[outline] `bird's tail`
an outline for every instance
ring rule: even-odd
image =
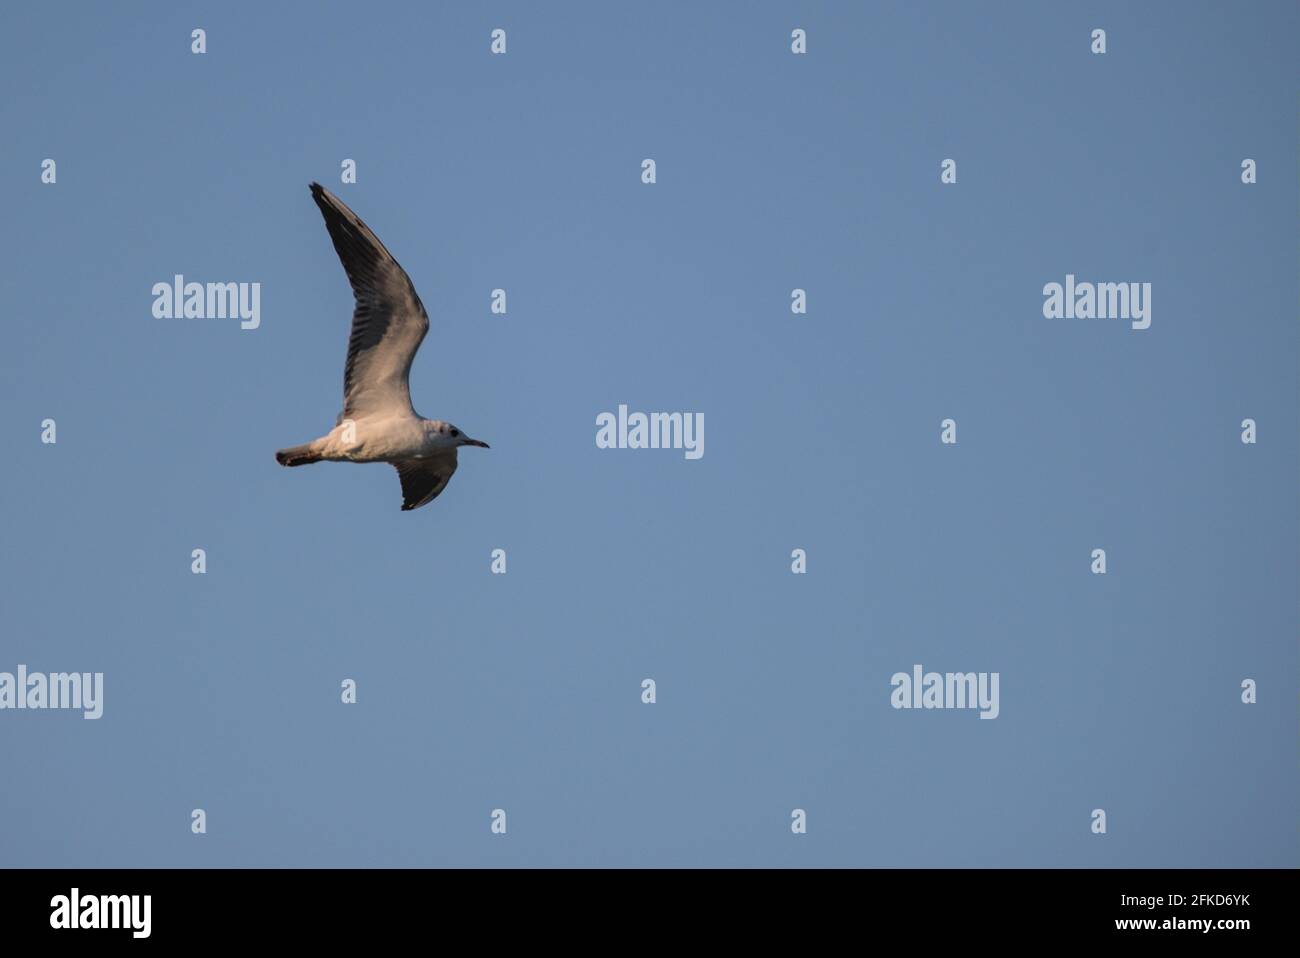
[[[320,461],[323,457],[313,450],[311,443],[301,445],[278,450],[275,459],[283,466],[291,467],[314,463]]]

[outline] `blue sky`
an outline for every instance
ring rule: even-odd
[[[600,4],[134,5],[124,10],[50,3],[0,13],[5,348],[0,358],[4,438],[1,669],[104,672],[104,713],[0,711],[0,865],[387,865],[1291,866],[1297,864],[1297,513],[1296,6],[1195,4]],[[354,207],[410,273],[433,323],[411,374],[415,408],[483,438],[437,502],[402,514],[396,474],[386,465],[279,468],[273,451],[324,433],[337,415],[352,297],[306,185],[317,179]],[[889,676],[914,666],[1000,673],[1001,715],[891,709]],[[595,417],[620,405],[705,414],[706,454],[596,449]],[[1070,274],[1096,282],[1151,282],[1153,324],[1044,319],[1042,287]],[[260,282],[262,324],[153,318],[151,288],[178,273],[198,282]],[[508,834],[489,833],[491,809],[508,811]],[[508,290],[507,315],[488,311],[493,288]],[[1091,550],[1107,549],[1107,575],[1089,573]],[[808,30],[808,54],[789,52],[793,28]],[[957,445],[938,442],[943,418],[958,422]],[[208,834],[190,834],[191,809],[207,811]],[[807,550],[808,574],[790,574],[792,549]],[[1240,703],[1243,678],[1259,682],[1258,704]],[[808,834],[791,834],[791,809],[807,810]],[[342,159],[357,160],[357,184],[338,182]],[[807,289],[808,314],[790,313],[793,288]],[[339,702],[342,679],[357,680],[358,704]],[[1092,809],[1107,809],[1107,835],[1090,833]],[[1258,161],[1258,184],[1240,183],[1244,157]],[[938,182],[943,159],[958,161],[957,184]],[[206,549],[208,573],[190,574],[192,549]],[[1107,29],[1107,53],[1088,51],[1093,28]],[[495,27],[507,29],[508,53],[488,51]],[[1245,417],[1258,421],[1259,442],[1239,442]],[[39,442],[43,419],[57,420],[57,444]],[[639,181],[645,157],[657,160],[657,183]]]

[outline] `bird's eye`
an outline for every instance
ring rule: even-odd
[[[451,431],[451,435],[454,437],[459,437],[460,433],[458,429],[454,428]]]

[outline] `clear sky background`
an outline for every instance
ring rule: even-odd
[[[1297,5],[825,3],[8,4],[0,15],[3,324],[0,670],[103,671],[105,713],[0,712],[0,864],[80,866],[385,865],[1292,866],[1300,862],[1298,706],[1297,123]],[[411,373],[415,407],[486,440],[432,505],[402,514],[397,474],[385,465],[279,468],[273,451],[326,432],[338,411],[352,296],[306,184],[325,183],[371,225],[413,278],[433,325]],[[891,709],[889,678],[914,666],[1001,673],[1001,715]],[[618,407],[705,414],[705,455],[596,449],[595,416]],[[151,286],[178,273],[198,282],[261,282],[261,322],[153,319]],[[1152,283],[1152,325],[1043,318],[1043,285],[1079,280]],[[940,445],[940,420],[958,421],[958,445]],[[508,54],[488,53],[494,27],[508,30]],[[792,288],[808,290],[808,315],[791,315]],[[491,809],[508,811],[508,835],[490,834]],[[1108,575],[1089,573],[1092,549],[1107,549]],[[958,184],[940,185],[940,161],[957,160]],[[790,53],[792,28],[808,30],[808,54]],[[488,311],[495,287],[508,290],[508,315]],[[190,834],[192,808],[207,810],[208,834]],[[1240,703],[1242,679],[1258,681],[1258,705]],[[1092,28],[1107,29],[1108,53],[1089,52]],[[494,548],[508,550],[508,574],[489,573]],[[190,574],[192,549],[207,550],[208,574]],[[808,834],[791,834],[791,809],[807,810]],[[1258,184],[1239,182],[1244,157],[1258,161]],[[358,183],[338,182],[343,158],[357,160]],[[1092,809],[1107,810],[1108,834],[1090,833]],[[339,702],[343,679],[358,681],[358,704]],[[790,573],[793,548],[807,550],[808,574]],[[658,161],[658,184],[639,182],[645,157]],[[193,28],[207,30],[207,54],[189,52]],[[57,160],[57,184],[39,182],[43,158]],[[1245,417],[1258,421],[1258,444],[1239,441]],[[57,420],[57,445],[39,442],[44,418]],[[645,677],[658,682],[657,704],[640,702]]]

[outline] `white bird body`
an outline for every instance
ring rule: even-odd
[[[390,462],[407,459],[424,459],[453,452],[461,444],[444,434],[449,425],[440,421],[425,420],[413,414],[407,416],[399,415],[382,415],[343,420],[326,435],[309,444],[321,461],[374,462]]]
[[[345,369],[343,410],[331,432],[306,444],[279,450],[275,457],[284,466],[297,466],[321,461],[386,462],[397,468],[403,491],[403,512],[418,508],[439,495],[457,468],[457,448],[468,445],[488,448],[486,443],[469,437],[449,422],[424,419],[416,414],[411,403],[408,383],[411,363],[429,328],[429,319],[409,277],[374,234],[344,203],[314,182],[310,187],[354,292],[356,302]]]

